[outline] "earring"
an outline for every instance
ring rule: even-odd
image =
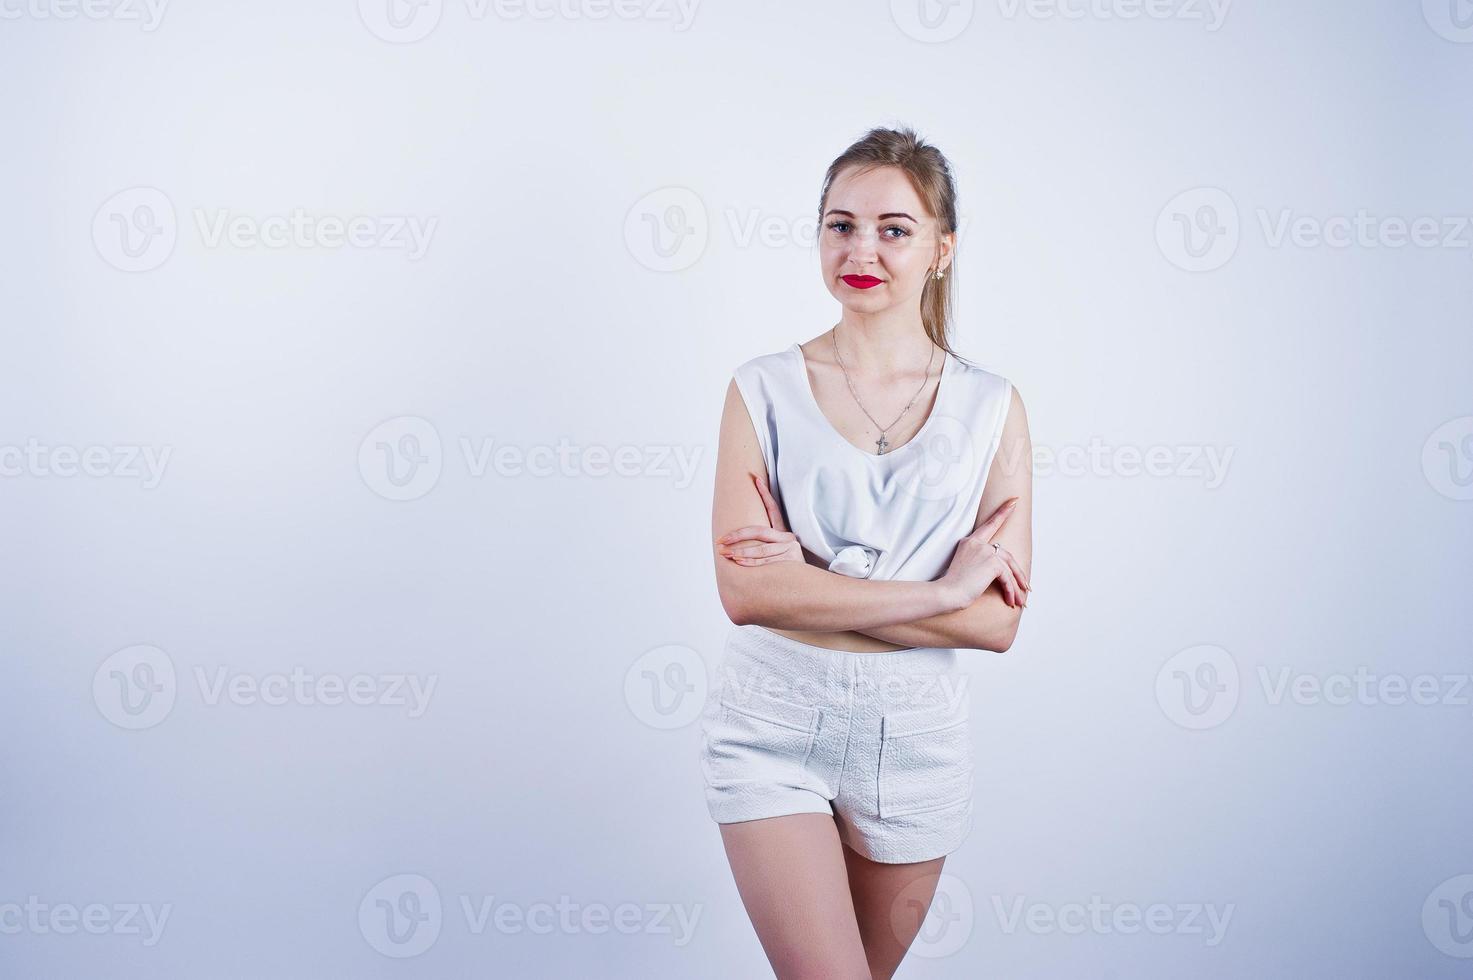
[[[944,276],[944,272],[938,269],[935,273],[933,278],[936,280],[941,280]]]

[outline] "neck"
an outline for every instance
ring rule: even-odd
[[[865,374],[882,375],[899,373],[915,369],[917,365],[923,365],[938,352],[939,348],[931,341],[918,318],[883,318],[878,315],[853,314],[847,311],[832,331],[846,365],[852,370]]]

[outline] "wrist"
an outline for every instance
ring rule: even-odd
[[[954,612],[965,608],[971,604],[971,597],[956,583],[945,578],[941,578],[933,583],[939,602],[942,606],[941,612]]]

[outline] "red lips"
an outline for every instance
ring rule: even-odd
[[[868,289],[880,284],[883,280],[870,276],[849,275],[841,277],[844,282],[852,287],[862,289]]]

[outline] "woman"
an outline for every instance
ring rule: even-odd
[[[815,338],[740,364],[727,390],[721,426],[713,512],[716,576],[723,607],[734,624],[701,722],[707,805],[719,826],[738,889],[777,977],[891,977],[912,942],[932,900],[945,856],[961,845],[972,825],[972,742],[959,657],[972,650],[1006,651],[1013,641],[1030,586],[1031,450],[1022,400],[1007,379],[960,360],[947,343],[957,211],[955,186],[945,157],[910,130],[875,129],[829,166],[820,200],[820,259],[825,285],[843,307],[838,323]]]

